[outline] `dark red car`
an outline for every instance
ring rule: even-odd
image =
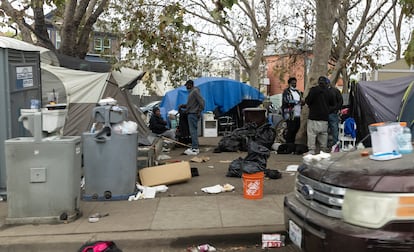
[[[299,168],[294,191],[285,197],[284,204],[285,225],[291,241],[303,251],[327,251],[331,252],[350,251],[373,251],[377,252],[386,251],[414,251],[414,154],[407,154],[397,159],[385,161],[372,160],[367,156],[362,156],[359,151],[335,153],[329,159],[304,162]]]

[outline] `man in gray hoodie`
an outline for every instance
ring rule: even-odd
[[[187,155],[195,155],[199,154],[198,130],[198,121],[200,120],[201,114],[204,109],[205,105],[205,101],[201,95],[199,88],[195,87],[193,80],[189,80],[184,84],[189,92],[187,103],[179,106],[179,108],[185,108],[185,112],[188,116],[188,122],[191,139],[192,142],[191,147],[183,152]]]

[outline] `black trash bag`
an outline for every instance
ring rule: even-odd
[[[273,128],[271,126],[268,122],[257,129],[256,132],[254,141],[261,145],[265,146],[266,148],[271,149],[274,142],[276,138],[276,130]]]
[[[286,144],[282,144],[278,147],[277,152],[279,154],[291,154],[295,152],[296,150],[296,145],[293,143],[284,143]]]
[[[218,145],[214,150],[215,153],[226,152],[236,152],[241,149],[240,148],[241,144],[240,140],[231,136],[226,136],[221,139]]]
[[[295,149],[295,154],[297,155],[301,155],[308,152],[309,150],[307,145],[301,144],[296,144]]]
[[[266,169],[264,172],[266,177],[270,178],[271,179],[280,179],[282,176],[282,174],[277,170]]]
[[[261,164],[260,164],[256,161],[244,160],[243,162],[242,169],[243,173],[246,173],[251,174],[259,172],[264,171],[265,167],[263,168]]]
[[[237,177],[241,178],[242,174],[242,166],[244,161],[243,158],[239,157],[239,158],[232,161],[229,166],[228,171],[226,175],[226,177]]]
[[[266,147],[257,143],[258,142],[252,141],[249,144],[248,153],[246,157],[243,159],[246,161],[252,161],[256,162],[259,168],[259,171],[263,171],[266,169],[267,163],[267,159],[269,158],[270,154],[270,150]]]
[[[244,127],[235,129],[230,135],[224,137],[219,141],[218,146],[214,149],[214,153],[227,152],[247,151],[247,146],[248,139],[255,135],[255,130],[254,125],[250,124],[249,124]]]

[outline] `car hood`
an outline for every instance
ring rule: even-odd
[[[315,161],[305,162],[300,166],[299,171],[302,175],[324,183],[334,185],[340,187],[349,188],[359,190],[381,192],[414,192],[414,154],[407,154],[402,156],[402,158],[384,161],[371,160],[368,156],[361,156],[359,151],[353,152],[348,152],[332,153],[330,158],[319,161]]]

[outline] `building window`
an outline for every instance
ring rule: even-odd
[[[94,43],[94,49],[97,51],[102,51],[103,49],[103,42],[101,38],[95,38]]]
[[[94,43],[94,47],[95,51],[104,51],[111,48],[111,40],[107,38],[95,38]]]
[[[104,49],[108,49],[111,48],[111,39],[104,39],[103,42],[103,47]]]
[[[56,34],[56,41],[55,45],[56,49],[59,49],[60,47],[61,41],[61,37],[59,33],[58,32],[54,33]]]

